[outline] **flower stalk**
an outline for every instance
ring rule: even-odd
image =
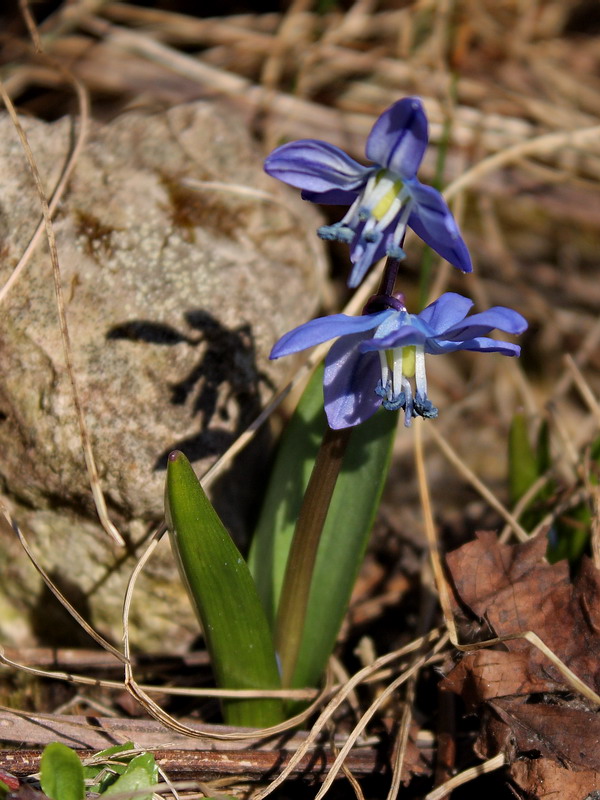
[[[318,548],[330,503],[352,429],[335,430],[327,428],[320,447],[303,500],[288,558],[278,610],[275,639],[275,645],[280,664],[282,684],[284,688],[291,685],[300,649],[313,574]]]

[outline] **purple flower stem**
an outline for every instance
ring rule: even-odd
[[[382,276],[377,294],[392,296],[398,272],[401,264],[401,260],[392,257],[388,257],[384,268],[384,272]]]
[[[327,427],[311,475],[303,500],[296,526],[287,562],[278,610],[275,639],[275,647],[279,658],[283,688],[291,686],[304,631],[306,613],[316,557],[321,536],[332,496],[343,461],[343,457],[353,428],[334,430]]]

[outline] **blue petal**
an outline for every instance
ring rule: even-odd
[[[366,241],[362,234],[364,223],[361,223],[351,245],[350,252],[350,257],[353,267],[347,285],[351,288],[356,288],[361,282],[364,276],[368,270],[373,264],[386,255],[386,242],[387,238],[384,234],[380,234],[378,238],[372,241]]]
[[[478,337],[459,342],[453,341],[428,341],[425,347],[425,353],[438,354],[463,350],[486,352],[497,352],[503,355],[510,356],[519,356],[521,349],[519,345],[486,337]]]
[[[360,333],[340,340],[333,345],[325,361],[324,390],[325,410],[330,427],[334,429],[346,428],[362,423],[376,412],[382,401],[375,391],[381,372],[378,354],[373,353],[363,354],[357,349],[366,334]]]
[[[301,195],[304,200],[325,205],[351,205],[358,195],[359,190],[350,191],[346,191],[339,189],[333,189],[325,192],[312,192],[307,190],[303,190]]]
[[[462,238],[455,221],[445,201],[440,193],[432,187],[424,185],[416,179],[406,184],[414,203],[413,209],[408,220],[408,224],[418,236],[440,255],[463,272],[472,272],[472,266],[469,252]]]
[[[418,318],[430,327],[435,334],[440,334],[445,332],[452,326],[462,321],[466,316],[473,304],[471,300],[456,293],[449,292],[444,294],[418,314]]]
[[[405,179],[411,179],[415,176],[424,154],[428,141],[428,124],[420,98],[409,97],[401,100],[382,113],[369,135],[366,147],[366,155],[373,162],[385,167]]]
[[[368,339],[360,345],[361,352],[378,351],[391,349],[399,347],[418,345],[424,344],[428,339],[428,333],[411,325],[404,325],[398,330],[392,332],[385,337]]]
[[[467,318],[462,322],[457,323],[443,331],[444,338],[456,341],[460,339],[473,339],[484,335],[495,329],[514,334],[521,334],[527,327],[527,322],[523,316],[514,310],[505,307],[497,306]]]
[[[358,316],[353,316],[338,314],[312,320],[283,335],[271,350],[270,358],[274,359],[300,351],[336,337],[373,330],[390,315],[396,313],[393,309],[387,309],[377,313]]]
[[[327,143],[316,140],[306,139],[282,145],[273,151],[265,160],[264,169],[270,175],[284,182],[312,193],[326,193],[335,189],[347,191],[359,189],[366,181],[373,168],[366,167],[355,161],[340,149]]]

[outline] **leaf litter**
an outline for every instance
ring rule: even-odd
[[[560,798],[564,800],[583,800],[600,786],[600,718],[597,707],[572,691],[557,669],[538,648],[521,638],[507,641],[500,648],[472,651],[451,667],[440,687],[461,696],[468,714],[477,714],[482,722],[474,751],[485,760],[502,752],[512,780],[524,798]],[[567,560],[551,565],[545,559],[547,540],[544,532],[526,542],[512,545],[500,543],[494,532],[479,532],[475,540],[450,553],[446,560],[458,613],[488,639],[491,634],[500,637],[531,630],[580,678],[594,691],[600,690],[600,572],[586,556],[572,578]]]

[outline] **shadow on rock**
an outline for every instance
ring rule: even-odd
[[[273,387],[268,377],[257,368],[255,345],[250,325],[244,324],[232,329],[227,329],[209,313],[203,310],[192,310],[184,314],[187,325],[198,334],[187,334],[168,325],[147,320],[134,320],[114,327],[107,333],[107,339],[120,339],[157,345],[171,346],[184,342],[196,347],[199,352],[198,362],[181,380],[169,385],[172,405],[190,405],[191,415],[199,420],[198,431],[190,436],[172,442],[157,458],[153,469],[164,471],[168,454],[175,449],[181,450],[193,462],[211,455],[222,453],[240,434],[261,411],[260,383]]]

